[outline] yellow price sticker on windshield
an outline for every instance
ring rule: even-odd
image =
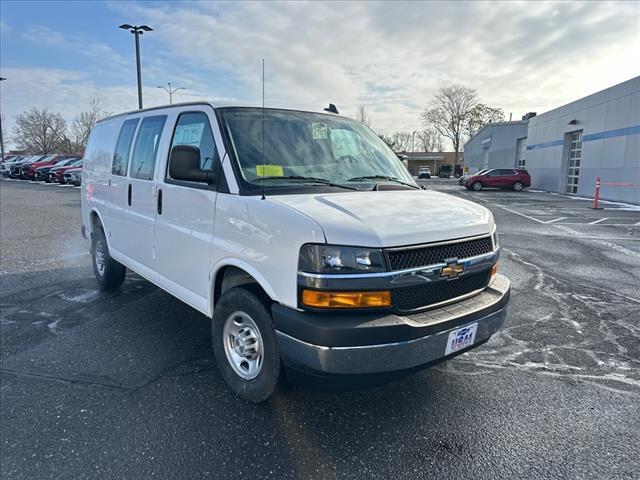
[[[270,176],[283,176],[284,174],[283,167],[279,165],[256,165],[256,175],[269,177]]]

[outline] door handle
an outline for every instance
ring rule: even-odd
[[[162,190],[160,189],[158,190],[157,199],[157,212],[160,216],[162,213]]]
[[[130,184],[128,184],[128,206],[131,206],[132,194],[132,185]]]

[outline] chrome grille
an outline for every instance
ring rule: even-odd
[[[479,272],[463,275],[457,279],[448,281],[443,281],[399,288],[393,291],[393,301],[395,308],[401,311],[410,311],[415,310],[468,294],[477,290],[484,289],[490,281],[491,269]]]
[[[454,243],[430,246],[392,250],[387,250],[386,253],[391,271],[410,269],[434,264],[443,263],[448,259],[453,258],[463,259],[489,253],[492,251],[492,245],[491,236]]]

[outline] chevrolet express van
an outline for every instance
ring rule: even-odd
[[[277,109],[217,106],[210,103],[192,103],[134,111],[99,121],[91,134],[84,158],[82,181],[82,232],[90,241],[95,276],[102,289],[116,288],[123,283],[128,268],[212,319],[212,343],[216,361],[226,382],[240,397],[257,402],[267,399],[285,377],[318,379],[390,378],[446,359],[486,342],[504,322],[511,283],[497,272],[499,249],[492,212],[474,203],[418,187],[398,157],[365,124],[333,114]]]

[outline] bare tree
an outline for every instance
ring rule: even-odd
[[[390,149],[395,150],[395,144],[391,137],[387,137],[383,134],[381,133],[377,135],[381,140],[385,142]]]
[[[426,128],[431,127],[442,136],[451,140],[455,153],[455,162],[458,162],[458,153],[462,144],[463,137],[476,127],[478,119],[482,117],[488,111],[486,106],[479,107],[480,103],[476,91],[461,85],[444,86],[435,94],[433,100],[421,115]],[[493,113],[497,116],[501,109],[492,109]]]
[[[419,147],[422,151],[427,152],[439,152],[443,151],[444,147],[442,142],[442,138],[438,132],[433,128],[427,128],[417,133],[417,139]]]
[[[84,151],[90,134],[97,121],[105,117],[110,115],[110,113],[104,111],[98,98],[93,98],[90,102],[88,111],[82,112],[74,118],[70,132],[72,148],[78,153]]]
[[[371,127],[371,119],[366,110],[365,106],[362,105],[358,107],[357,120],[369,127]]]
[[[390,138],[394,145],[394,151],[399,152],[406,152],[410,150],[412,145],[412,133],[399,131],[392,134]]]
[[[468,138],[469,138],[476,134],[482,127],[488,123],[503,121],[504,119],[504,113],[501,108],[491,107],[479,102],[471,111],[465,123],[464,130]]]
[[[16,145],[17,149],[26,151],[30,153],[42,155],[57,152],[60,148],[62,139],[66,138],[66,122],[59,113],[50,112],[45,108],[41,110],[35,108],[21,113],[16,116],[16,124],[14,128],[12,138]]]

